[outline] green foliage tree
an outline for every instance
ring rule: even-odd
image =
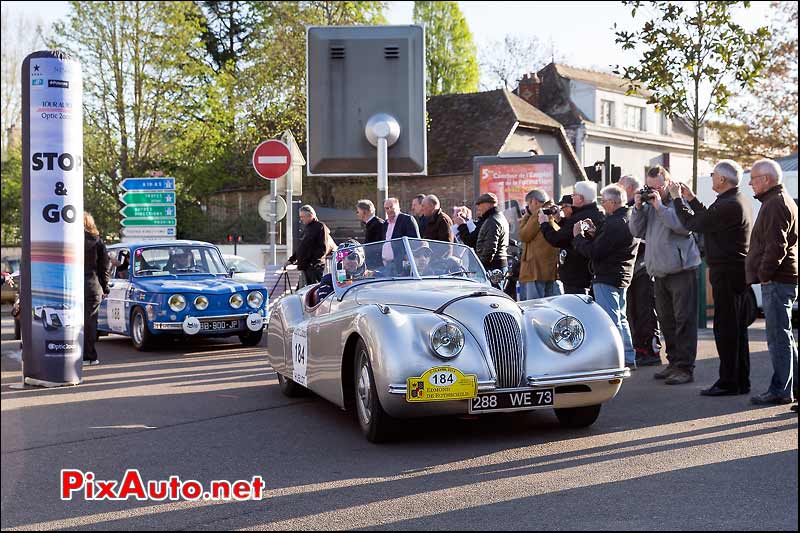
[[[415,23],[423,26],[425,33],[427,84],[427,96],[444,94],[476,92],[478,89],[479,73],[476,50],[470,30],[457,2],[451,1],[432,2],[422,1],[415,1],[413,15]]]
[[[7,159],[3,161],[0,173],[0,180],[2,184],[0,191],[0,226],[1,230],[0,241],[4,245],[21,245],[22,199],[21,195],[22,173],[21,150],[17,147],[13,147],[7,151]]]
[[[84,81],[84,170],[86,209],[92,211],[104,232],[118,227],[117,184],[123,178],[145,175],[149,170],[160,169],[176,175],[180,183],[179,193],[190,194],[197,185],[191,169],[202,161],[212,158],[217,151],[221,137],[219,116],[225,113],[224,104],[208,67],[196,59],[204,57],[196,5],[190,2],[117,2],[111,1],[83,2],[73,1],[67,21],[55,24],[50,46],[63,49],[81,61]],[[181,213],[181,220],[188,222],[188,213]]]
[[[798,3],[792,2],[771,2],[773,14],[770,30],[773,37],[767,43],[769,49],[767,66],[763,78],[753,90],[748,91],[734,99],[725,121],[720,121],[710,125],[719,132],[721,148],[705,150],[705,156],[716,158],[732,158],[747,166],[756,160],[765,157],[773,158],[787,155],[798,150]]]
[[[638,64],[622,68],[618,65],[614,71],[628,80],[631,94],[643,85],[653,93],[649,103],[655,103],[667,116],[683,118],[692,129],[694,141],[693,162],[693,189],[697,188],[697,168],[700,142],[699,133],[710,117],[726,110],[732,95],[746,87],[750,87],[763,75],[767,60],[769,30],[764,26],[750,33],[732,20],[733,9],[739,5],[749,8],[750,2],[712,1],[697,1],[687,5],[681,2],[661,1],[623,1],[623,5],[630,6],[633,19],[646,4],[653,13],[636,31],[615,30],[616,40],[624,50],[639,50],[641,57]]]

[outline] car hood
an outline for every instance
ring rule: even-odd
[[[486,285],[466,281],[448,280],[406,280],[368,283],[351,289],[356,301],[359,305],[372,304],[401,305],[416,307],[433,311],[455,298],[483,291],[493,296],[485,300],[494,300],[498,298],[511,301],[503,292]]]
[[[157,279],[137,280],[136,285],[140,288],[148,292],[155,293],[168,293],[181,292],[200,293],[214,295],[227,294],[254,289],[263,289],[263,285],[254,283],[249,283],[221,277],[217,278],[191,279]]]

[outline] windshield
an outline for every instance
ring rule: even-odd
[[[404,238],[389,241],[343,247],[334,254],[332,267],[333,279],[337,287],[345,287],[360,281],[385,278],[403,279],[436,278],[465,278],[481,283],[488,283],[484,270],[472,249],[462,245],[430,240]]]
[[[228,267],[232,269],[237,273],[246,273],[263,272],[257,266],[243,258],[234,256],[228,256],[230,257],[225,257],[225,261]]]
[[[168,275],[227,274],[218,251],[214,248],[202,246],[180,245],[136,249],[134,256],[134,276],[141,277],[168,276]]]

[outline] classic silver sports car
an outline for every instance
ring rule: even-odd
[[[597,420],[602,404],[615,396],[630,371],[624,364],[622,340],[609,317],[590,297],[567,295],[517,303],[492,286],[474,251],[462,245],[405,238],[379,243],[341,248],[331,256],[330,270],[321,283],[307,287],[276,302],[268,327],[268,357],[285,395],[296,396],[307,388],[344,409],[353,408],[366,439],[377,443],[391,435],[394,418],[488,413],[553,408],[560,423],[572,427],[585,427]]]

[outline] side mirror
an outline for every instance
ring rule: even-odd
[[[233,278],[236,271],[235,269],[231,267],[228,272],[230,278]]]
[[[503,271],[499,269],[495,269],[488,272],[488,276],[491,283],[495,285],[499,285],[502,281],[504,277]]]

